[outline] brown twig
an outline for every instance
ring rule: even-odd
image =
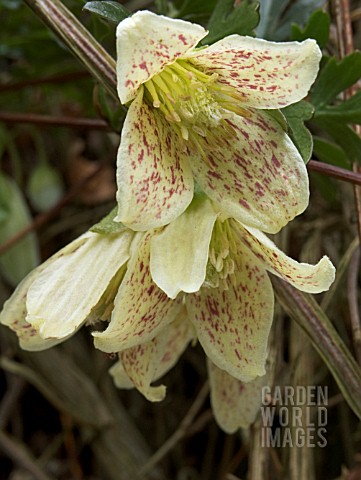
[[[37,86],[47,84],[70,82],[84,78],[90,78],[89,73],[85,71],[80,71],[76,72],[72,72],[40,78],[34,79],[30,79],[18,82],[10,83],[4,85],[0,85],[0,93],[12,91],[17,91],[30,86]]]
[[[350,312],[350,316],[352,332],[353,343],[355,351],[356,359],[361,366],[361,328],[359,311],[358,304],[358,277],[360,261],[360,248],[359,246],[353,255],[349,266],[347,282],[347,293]]]
[[[47,211],[37,216],[32,223],[27,226],[18,232],[0,246],[0,255],[9,249],[28,234],[33,231],[38,229],[45,224],[51,219],[57,215],[64,206],[68,203],[84,188],[87,183],[95,177],[104,166],[103,164],[100,164],[97,169],[93,171],[90,175],[83,179],[81,181],[74,185],[74,187],[65,194],[59,202]]]
[[[49,476],[40,469],[36,463],[36,461],[27,451],[25,447],[17,441],[13,440],[9,435],[2,431],[0,431],[0,447],[14,462],[16,464],[30,472],[35,480],[53,480]]]
[[[185,436],[195,417],[199,411],[203,404],[207,396],[209,391],[209,386],[207,381],[201,389],[192,405],[186,415],[183,419],[178,428],[166,441],[155,453],[142,468],[139,472],[143,475],[151,471],[158,462]]]
[[[357,185],[361,185],[361,174],[359,173],[344,169],[339,167],[314,160],[310,160],[307,165],[308,169],[331,177]]]
[[[83,64],[86,68],[107,90],[117,101],[118,99],[116,88],[117,83],[116,78],[116,68],[115,61],[109,54],[94,38],[90,33],[68,9],[64,6],[60,0],[24,0],[27,5],[34,11],[57,36]]]
[[[72,128],[79,128],[110,131],[111,129],[107,123],[104,120],[92,118],[80,118],[61,116],[42,115],[30,113],[24,113],[2,112],[0,110],[0,121],[4,122],[8,124],[27,123],[48,126],[62,126]]]

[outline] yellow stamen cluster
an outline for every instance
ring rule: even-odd
[[[237,254],[237,247],[232,225],[229,219],[224,220],[218,219],[215,224],[213,231],[209,249],[209,253],[207,269],[207,274],[205,282],[203,286],[207,287],[228,289],[229,281],[233,283],[235,279],[234,274],[238,259]]]
[[[240,99],[235,90],[217,82],[218,74],[208,74],[199,70],[190,61],[178,59],[172,64],[165,67],[163,71],[153,77],[144,84],[146,101],[163,114],[167,121],[171,122],[184,140],[191,140],[198,149],[199,137],[220,136],[216,133],[219,127],[223,130],[229,126],[225,121],[228,110],[244,116],[248,113],[237,105]]]

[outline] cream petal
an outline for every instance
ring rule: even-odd
[[[235,432],[240,428],[248,428],[255,420],[261,406],[262,389],[267,383],[267,374],[252,381],[245,383],[238,380],[219,368],[208,359],[208,372],[210,383],[210,394],[212,409],[216,420],[221,429],[227,433],[231,434]]]
[[[240,244],[237,248],[238,252],[237,263],[235,267],[235,279],[228,279],[228,291],[221,288],[202,288],[199,293],[187,296],[186,301],[189,317],[195,327],[199,341],[208,357],[220,368],[239,380],[246,382],[265,374],[265,366],[268,336],[272,324],[274,300],[271,283],[265,270],[253,254]]]
[[[19,339],[19,342],[22,349],[30,351],[40,351],[51,347],[63,341],[63,339],[43,339],[35,328],[25,321],[26,313],[26,297],[29,287],[38,273],[43,269],[38,268],[31,272],[18,286],[10,298],[6,301],[0,314],[0,323],[7,326],[15,332]]]
[[[94,306],[96,306],[114,276],[129,257],[129,249],[133,236],[133,232],[125,231],[119,234],[111,235],[101,235],[89,232],[86,242],[72,251],[64,252],[53,261],[38,275],[29,287],[26,303],[27,311],[26,321],[39,331],[40,335],[44,338],[64,338],[74,333],[85,321]]]
[[[217,215],[210,200],[203,194],[195,197],[188,209],[161,232],[153,237],[151,241],[151,258],[150,262],[151,274],[155,282],[169,297],[174,299],[181,291],[189,293],[198,291],[205,280],[209,246],[214,225]]]
[[[154,402],[163,400],[166,391],[164,385],[154,387],[150,384],[158,379],[171,369],[178,360],[189,342],[193,337],[194,331],[187,319],[185,310],[184,308],[177,319],[165,328],[153,339],[149,342],[139,345],[120,353],[121,362],[123,367],[123,372],[117,366],[118,380],[118,385],[124,383],[124,373],[137,389],[149,400]]]
[[[118,206],[118,214],[114,221],[119,221],[135,230],[147,230],[165,225],[182,213],[192,200],[193,192],[193,178],[189,162],[186,144],[182,145],[180,139],[175,130],[160,114],[143,102],[143,95],[142,90],[130,107],[122,132],[121,142],[118,150],[117,171],[118,190],[117,194]]]
[[[156,336],[154,339],[149,342],[131,348],[126,350],[120,354],[124,370],[136,388],[150,401],[155,402],[163,400],[166,394],[166,387],[163,385],[155,386],[151,386],[152,381],[154,376],[154,372],[159,361],[159,357],[161,353],[158,347],[158,340]]]
[[[308,204],[309,195],[308,174],[302,158],[294,145],[278,123],[264,112],[260,111],[250,110],[245,118],[231,113],[227,121],[233,133],[225,132],[220,145],[204,139],[205,144],[203,149],[207,155],[207,161],[200,155],[192,159],[192,167],[197,181],[208,196],[221,206],[222,210],[242,223],[269,233],[275,233],[279,230],[297,215],[304,211]]]
[[[156,387],[149,386],[151,383],[157,380],[170,370],[176,363],[190,341],[194,336],[194,331],[186,316],[186,310],[183,308],[176,320],[164,329],[153,339],[149,342],[130,348],[119,354],[119,359],[111,368],[109,372],[112,376],[116,386],[119,388],[137,388],[149,401],[159,401],[163,399],[165,394],[165,388],[163,385]]]
[[[299,263],[286,255],[266,236],[261,232],[257,230],[239,225],[239,236],[243,242],[257,257],[264,265],[266,269],[285,280],[299,290],[310,293],[319,293],[328,290],[335,278],[335,268],[328,257],[324,256],[316,265],[312,265],[305,263]]]
[[[127,374],[124,369],[122,361],[119,354],[119,359],[109,370],[109,374],[112,376],[115,386],[120,389],[131,389],[135,388],[133,383],[129,378]]]
[[[139,11],[132,16],[126,19],[119,24],[116,30],[118,95],[123,104],[133,99],[139,86],[156,74],[162,71],[165,66],[173,62],[195,46],[209,33],[199,25],[177,19],[173,19],[146,11]]]
[[[109,353],[114,352],[119,352],[151,340],[167,325],[175,319],[181,308],[181,301],[169,299],[165,293],[156,286],[151,277],[149,261],[151,232],[145,234],[139,233],[133,248],[134,253],[129,261],[127,270],[114,302],[114,308],[109,326],[102,332],[93,332],[95,346],[101,350]]]
[[[187,55],[196,66],[206,69],[210,73],[217,73],[219,83],[234,87],[240,96],[242,104],[261,109],[275,109],[284,107],[300,100],[306,96],[317,75],[322,54],[315,40],[309,39],[302,42],[291,42],[279,43],[236,35],[232,35],[203,50],[189,52]]]

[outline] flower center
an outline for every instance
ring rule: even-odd
[[[187,60],[178,59],[172,64],[165,67],[163,71],[144,83],[146,101],[155,108],[162,112],[167,120],[173,124],[183,139],[192,141],[198,146],[197,136],[206,137],[214,133],[214,129],[221,127],[223,131],[229,125],[224,121],[227,117],[227,109],[244,116],[247,112],[237,105],[240,97],[235,90],[230,87],[217,83],[217,73],[209,74],[201,71]]]
[[[206,278],[203,287],[218,288],[228,289],[229,282],[233,283],[235,279],[234,273],[238,260],[237,253],[236,236],[234,233],[231,220],[227,219],[226,220],[218,219],[215,223],[210,244]]]

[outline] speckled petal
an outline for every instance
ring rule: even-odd
[[[127,271],[114,302],[114,308],[109,326],[102,332],[93,332],[95,346],[101,350],[109,353],[114,352],[119,352],[151,340],[167,325],[175,319],[181,308],[181,302],[177,300],[170,300],[165,293],[156,286],[151,277],[149,262],[151,232],[144,234],[138,233],[138,242],[134,248],[134,253],[128,263]]]
[[[319,293],[328,290],[335,278],[335,268],[328,257],[324,256],[316,265],[312,265],[305,263],[299,263],[286,255],[266,236],[261,232],[257,230],[249,228],[245,228],[239,224],[240,237],[244,243],[257,257],[264,265],[266,269],[285,280],[298,289],[305,292],[312,293]]]
[[[231,434],[235,432],[240,428],[248,428],[255,420],[261,406],[261,397],[262,387],[267,384],[267,374],[250,382],[244,383],[234,378],[224,371],[215,366],[212,362],[208,360],[208,371],[210,383],[210,394],[212,409],[216,420],[219,426],[227,433]]]
[[[296,102],[305,97],[316,78],[322,54],[315,40],[308,39],[303,42],[297,42],[277,43],[255,38],[232,35],[220,41],[205,49],[187,53],[194,64],[205,69],[210,73],[215,73],[219,75],[218,81],[222,84],[233,86],[242,97],[242,103],[252,107],[268,109],[277,109]]]
[[[193,336],[194,332],[193,328],[187,320],[184,308],[177,319],[164,329],[151,341],[126,350],[120,354],[120,360],[123,370],[118,366],[113,371],[113,375],[117,386],[127,383],[125,381],[126,376],[140,392],[150,401],[159,401],[163,399],[165,395],[165,386],[161,385],[155,387],[150,384],[161,377],[173,367]]]
[[[198,338],[208,357],[220,368],[239,380],[246,382],[265,374],[265,365],[268,335],[272,324],[274,299],[272,287],[266,271],[252,253],[240,244],[238,248],[239,252],[234,282],[228,281],[229,287],[227,291],[220,288],[202,288],[199,293],[187,296],[186,301],[189,317],[195,327]]]
[[[205,280],[209,246],[214,225],[217,215],[210,200],[204,194],[196,196],[186,211],[151,240],[151,273],[154,281],[170,298],[174,298],[182,291],[189,293],[198,291]]]
[[[307,207],[309,198],[308,175],[302,158],[294,145],[278,123],[263,111],[248,111],[247,118],[231,114],[227,122],[234,132],[223,135],[221,147],[209,140],[204,147],[209,161],[200,156],[192,158],[192,167],[197,181],[208,196],[221,206],[222,210],[242,223],[269,233],[275,233]]]
[[[114,276],[129,257],[129,248],[134,233],[126,231],[116,235],[100,235],[89,231],[86,242],[71,252],[65,252],[48,265],[36,278],[29,288],[26,301],[27,313],[26,321],[39,330],[39,334],[45,338],[64,338],[74,333],[83,324],[93,308],[99,301]]]
[[[160,16],[148,11],[139,11],[132,16],[126,19],[118,25],[116,34],[117,40],[117,65],[118,95],[123,104],[133,99],[139,86],[156,74],[162,71],[165,66],[171,63],[198,44],[199,41],[207,35],[207,31],[199,25],[177,19]]]
[[[121,142],[118,150],[117,173],[118,193],[117,191],[118,214],[115,220],[121,222],[135,230],[146,230],[162,226],[168,223],[184,211],[192,200],[193,192],[193,178],[188,159],[189,155],[186,144],[182,143],[173,127],[160,114],[143,102],[142,90],[130,107],[122,132]]]

